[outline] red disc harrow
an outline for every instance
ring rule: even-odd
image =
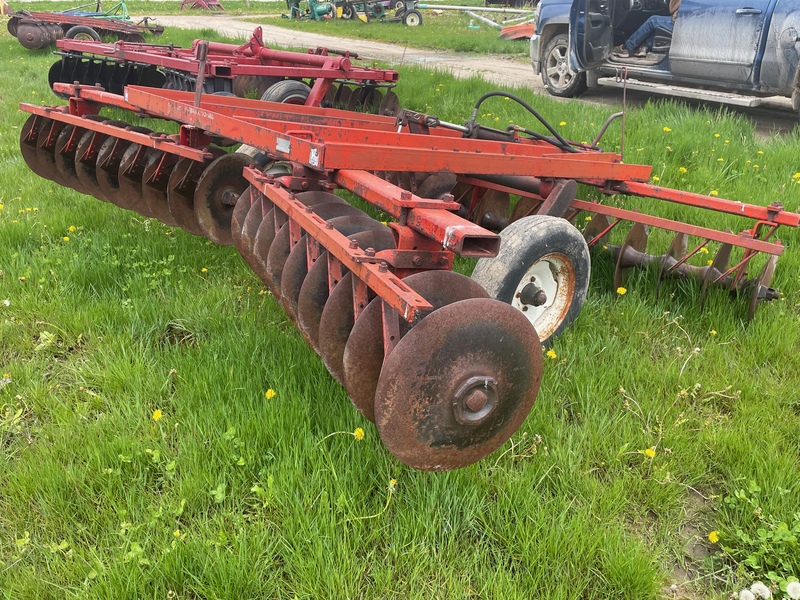
[[[398,79],[397,71],[364,67],[352,64],[358,55],[350,52],[325,48],[311,49],[306,53],[270,49],[264,45],[260,26],[248,42],[240,46],[230,44],[195,40],[190,49],[164,45],[119,42],[115,44],[73,40],[58,40],[57,45],[61,59],[52,65],[49,74],[51,88],[55,83],[75,83],[100,86],[107,91],[120,95],[127,84],[195,92],[198,86],[206,93],[233,94],[241,97],[254,96],[269,101],[340,108],[395,116],[400,108],[397,97],[392,90]]]
[[[68,107],[21,106],[31,114],[21,133],[21,150],[27,164],[42,177],[235,248],[269,288],[364,416],[374,421],[387,448],[402,461],[419,469],[444,470],[470,465],[501,446],[523,422],[537,394],[542,372],[541,345],[577,318],[588,288],[591,246],[604,245],[616,256],[615,286],[621,286],[630,267],[654,265],[660,276],[697,279],[705,294],[711,286],[723,286],[746,298],[751,317],[761,302],[778,296],[769,283],[783,246],[773,238],[778,227],[800,225],[800,215],[784,211],[780,205],[759,206],[648,185],[652,167],[622,163],[620,155],[564,141],[551,126],[545,136],[520,127],[497,131],[469,121],[464,125],[447,124],[434,116],[403,111],[395,118],[321,108],[129,86],[122,97],[91,87],[55,84],[57,92],[69,98]],[[654,216],[666,202],[724,213],[747,223],[741,234]],[[164,135],[99,116],[103,107],[115,107],[180,123],[180,134]],[[210,142],[222,137],[256,148],[270,160],[257,165],[241,153],[228,153]],[[392,218],[386,226],[331,192],[346,189]],[[666,254],[647,253],[648,227],[668,229],[676,234]],[[451,271],[455,254],[479,259],[471,279]],[[578,184],[595,186],[611,203],[577,199]],[[691,258],[710,246],[716,251],[710,265],[691,265]],[[633,223],[622,244],[610,245],[610,235],[623,223]],[[582,234],[570,222],[587,213],[591,219]],[[637,200],[636,209],[623,206],[622,199]]]

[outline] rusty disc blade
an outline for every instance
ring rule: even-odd
[[[82,193],[88,194],[78,177],[75,168],[75,156],[77,148],[77,143],[86,130],[78,129],[71,125],[67,125],[62,130],[58,136],[54,150],[54,159],[56,168],[64,185]]]
[[[509,224],[527,216],[534,214],[534,210],[540,205],[540,202],[532,198],[526,197],[520,197],[509,218]]]
[[[375,396],[375,418],[381,439],[391,453],[404,463],[418,469],[442,471],[463,467],[482,459],[504,444],[522,424],[534,403],[541,382],[542,370],[541,344],[534,329],[521,312],[502,302],[490,299],[468,299],[442,307],[428,315],[399,342],[383,366]]]
[[[365,112],[376,114],[378,113],[381,104],[383,100],[383,93],[379,89],[375,88],[369,92],[367,99],[364,104],[364,108]]]
[[[587,243],[592,247],[598,244],[601,246],[607,245],[609,234],[607,233],[602,236],[593,244],[591,242],[611,225],[610,217],[598,213],[592,218],[583,231],[583,236]]]
[[[376,391],[384,360],[384,348],[382,310],[382,302],[380,298],[374,298],[359,317],[353,327],[345,346],[343,357],[344,375],[344,385],[352,402],[366,419],[375,422],[374,402]],[[429,302],[435,310],[452,303],[472,298],[489,298],[488,294],[483,287],[468,277],[451,271],[427,271],[408,276],[402,281]],[[406,335],[412,326],[400,318],[399,339]]]
[[[779,256],[771,255],[764,266],[758,278],[753,283],[753,288],[750,297],[748,309],[748,320],[752,321],[754,318],[759,305],[764,301],[773,277],[777,262]]]
[[[285,310],[292,320],[296,322],[299,294],[304,281],[308,273],[307,240],[305,234],[292,249],[284,265],[283,272],[281,278],[280,301]],[[329,222],[333,228],[343,234],[348,235],[376,227],[382,227],[378,222],[370,218],[358,209],[349,205],[328,204],[315,207],[319,216]]]
[[[322,101],[321,106],[323,108],[334,108],[335,106],[336,95],[338,94],[338,85],[334,83],[329,86],[329,87]]]
[[[629,269],[639,264],[637,261],[626,260],[629,248],[638,253],[645,253],[649,233],[646,225],[639,223],[635,223],[629,232],[625,240],[618,253],[613,280],[613,289],[616,290],[623,286],[626,280]]]
[[[706,268],[702,283],[699,309],[702,314],[705,304],[709,288],[714,280],[724,273],[728,267],[733,248],[731,244],[724,243],[720,246],[713,260],[711,265]],[[726,229],[726,233],[730,233],[730,229]]]
[[[353,292],[353,275],[349,271],[330,293],[323,309],[320,321],[318,342],[320,355],[326,367],[331,374],[339,383],[344,384],[343,352],[354,323]]]
[[[120,197],[118,176],[119,168],[122,156],[131,143],[125,140],[109,136],[100,146],[97,155],[95,173],[98,185],[103,195],[112,203],[122,208],[126,208]]]
[[[44,178],[47,178],[40,165],[39,158],[39,152],[37,149],[37,140],[42,127],[51,120],[36,116],[33,114],[28,117],[21,130],[20,137],[20,148],[23,159],[28,167],[37,175]]]
[[[78,142],[75,153],[75,159],[74,166],[76,175],[87,193],[103,201],[108,201],[98,184],[96,172],[96,165],[98,150],[108,136],[89,130],[87,130]]]
[[[198,181],[194,199],[194,209],[197,222],[206,237],[215,243],[222,245],[229,245],[233,243],[231,232],[231,219],[235,203],[244,190],[249,185],[243,174],[244,167],[251,163],[250,158],[242,154],[232,153],[223,155],[213,161],[204,171]]]
[[[319,325],[323,310],[329,296],[328,267],[328,257],[327,252],[323,252],[318,259],[311,267],[301,286],[297,304],[297,314],[299,329],[311,347],[319,353]],[[382,225],[378,228],[368,231],[347,233],[344,228],[340,231],[363,248],[371,247],[378,251],[395,247],[393,235],[387,227]],[[341,217],[331,220],[332,224],[340,219],[350,219],[350,217]],[[334,286],[340,282],[332,281]],[[338,224],[333,226],[338,229]]]
[[[341,84],[337,93],[335,102],[336,108],[342,109],[346,110],[350,102],[353,92],[351,88],[345,84]]]
[[[279,293],[280,280],[276,280],[274,289],[268,265],[270,251],[278,233],[276,229],[276,209],[272,209],[264,218],[259,226],[254,239],[252,251],[255,265],[250,265],[262,281],[275,294]],[[347,204],[346,201],[333,194],[328,192],[313,191],[296,194],[297,199],[307,206],[313,206],[323,203],[330,203]],[[281,267],[288,255],[289,250],[288,245],[289,237],[287,228],[285,240],[285,256],[280,263]],[[278,214],[283,215],[282,210]]]
[[[688,236],[684,233],[677,233],[662,260],[655,288],[655,299],[658,300],[661,285],[663,281],[667,276],[670,268],[673,264],[687,253],[688,243]]]
[[[264,271],[261,264],[255,254],[256,242],[259,229],[265,219],[269,219],[269,228],[265,227],[266,233],[275,232],[274,223],[273,203],[265,195],[260,195],[260,199],[256,200],[251,206],[245,219],[243,231],[242,230],[240,253],[251,268],[257,273]],[[268,241],[265,237],[262,242]]]
[[[57,183],[62,184],[55,162],[54,151],[58,136],[65,125],[58,121],[47,120],[39,130],[36,145],[39,167],[41,171],[41,176]]]
[[[506,219],[509,213],[510,201],[510,195],[506,192],[489,189],[483,196],[481,200],[475,215],[474,222],[481,225],[485,218],[488,226],[489,222],[498,222],[498,219]]]
[[[142,187],[142,196],[148,211],[154,218],[169,226],[179,226],[178,222],[172,215],[169,210],[167,194],[167,187],[172,170],[180,158],[175,154],[153,151],[146,158],[141,181]]]
[[[238,247],[244,224],[244,222],[252,204],[252,195],[251,197],[252,187],[248,186],[243,192],[237,200],[231,218],[231,233],[234,245]]]
[[[401,109],[400,103],[398,97],[393,91],[388,90],[379,104],[378,114],[385,116],[391,116],[393,117],[398,115]]]
[[[417,188],[416,195],[423,198],[436,199],[440,199],[446,194],[450,194],[457,182],[457,176],[453,173],[433,173],[425,178]]]
[[[198,180],[204,169],[204,163],[187,158],[180,158],[170,174],[167,185],[167,198],[169,212],[180,228],[191,234],[199,236],[205,235],[197,222],[194,210],[194,196]]]
[[[146,217],[154,216],[149,211],[143,196],[142,179],[149,149],[134,143],[126,149],[121,158],[117,178],[119,189],[117,204]]]
[[[362,106],[362,102],[363,88],[357,88],[351,92],[346,109],[352,111],[359,111]]]
[[[290,231],[288,221],[281,228],[276,235],[269,252],[265,265],[266,283],[276,297],[281,298],[281,283],[284,269],[291,252],[290,241]],[[351,206],[337,197],[331,194],[337,200],[329,203],[324,200],[325,196],[317,192],[308,192],[306,198],[316,203],[309,207],[322,218],[326,219],[325,215],[337,216],[349,214],[356,214],[363,215],[363,212]],[[328,208],[329,206],[338,208]]]

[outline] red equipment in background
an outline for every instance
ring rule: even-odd
[[[60,40],[57,45],[62,58],[52,66],[49,73],[51,87],[56,83],[78,83],[86,85],[99,85],[107,91],[120,95],[126,84],[194,91],[199,80],[206,93],[232,93],[238,96],[254,95],[265,100],[312,106],[336,106],[395,116],[400,108],[398,98],[392,90],[398,79],[397,71],[356,66],[351,61],[358,58],[358,54],[318,47],[306,53],[270,49],[264,45],[260,26],[248,42],[240,46],[196,40],[190,49],[164,45],[119,43],[115,44],[69,40]]]

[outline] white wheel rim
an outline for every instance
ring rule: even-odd
[[[575,272],[572,264],[565,255],[558,253],[553,253],[544,256],[536,262],[528,269],[518,285],[511,303],[514,307],[521,311],[532,324],[542,340],[550,338],[565,319],[569,311],[575,292]],[[522,292],[532,282],[545,293],[547,299],[541,306],[525,305],[521,299]]]

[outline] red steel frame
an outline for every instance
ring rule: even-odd
[[[110,18],[101,18],[86,16],[72,15],[65,13],[33,12],[25,11],[12,14],[10,18],[18,18],[22,21],[26,20],[38,23],[60,25],[84,25],[100,31],[105,30],[116,33],[129,34],[149,32],[159,36],[164,30],[162,26],[139,25],[118,19]]]
[[[426,268],[452,268],[453,253],[475,257],[495,256],[499,248],[499,236],[451,212],[461,207],[450,195],[441,200],[419,198],[368,171],[455,172],[460,181],[485,188],[502,190],[543,202],[557,179],[571,179],[597,187],[606,194],[627,194],[701,208],[755,220],[754,226],[738,235],[658,217],[618,207],[575,199],[569,205],[573,216],[583,210],[675,231],[743,248],[746,256],[727,273],[741,268],[758,252],[779,256],[785,247],[770,239],[779,225],[800,226],[800,214],[785,211],[779,203],[759,206],[647,184],[652,167],[622,163],[619,154],[584,148],[578,153],[567,153],[542,140],[494,141],[462,138],[456,131],[437,127],[422,131],[396,119],[337,110],[283,105],[237,98],[202,95],[198,103],[194,93],[127,86],[124,98],[95,88],[58,84],[55,90],[70,95],[69,107],[53,108],[21,104],[24,111],[200,160],[208,155],[187,145],[207,143],[208,135],[218,135],[259,148],[278,160],[291,161],[296,172],[291,176],[271,176],[247,166],[244,173],[255,199],[263,196],[277,206],[275,228],[289,220],[291,244],[298,243],[303,231],[308,232],[309,257],[319,256],[321,246],[328,250],[331,269],[340,272],[343,266],[353,272],[356,303],[366,298],[368,286],[384,300],[384,327],[389,334],[397,324],[387,317],[389,307],[409,322],[415,322],[432,307],[402,282],[403,274]],[[398,249],[376,253],[354,246],[294,198],[293,189],[329,189],[346,188],[398,220],[392,224]],[[96,114],[103,106],[113,106],[181,123],[181,135],[161,137],[112,128],[82,116]],[[524,190],[486,180],[507,175],[529,183]]]

